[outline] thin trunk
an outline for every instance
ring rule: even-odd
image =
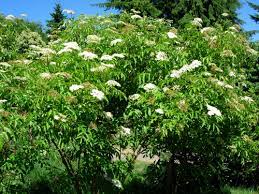
[[[167,165],[167,169],[166,172],[167,173],[166,178],[166,194],[176,194],[177,192],[177,179],[176,166],[174,162],[175,156],[174,158],[174,154],[173,154],[170,159]]]

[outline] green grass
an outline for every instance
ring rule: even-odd
[[[259,193],[258,189],[257,191],[253,189],[241,188],[229,188],[231,193],[232,194],[259,194]]]

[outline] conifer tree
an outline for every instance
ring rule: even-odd
[[[259,21],[259,4],[255,4],[251,2],[248,2],[249,6],[254,9],[257,13],[253,14],[255,15],[250,15],[251,19],[255,21],[257,24]]]
[[[63,14],[61,4],[59,3],[57,3],[54,8],[54,9],[53,13],[49,14],[51,15],[51,19],[47,21],[48,33],[51,33],[56,30],[60,28],[60,26],[62,26],[64,21],[66,18],[67,17]]]
[[[203,19],[205,25],[210,25],[215,23],[221,19],[225,19],[223,13],[228,13],[228,19],[234,23],[242,23],[238,20],[236,11],[240,6],[239,0],[187,0],[128,0],[107,0],[109,1],[98,5],[107,8],[114,8],[119,10],[123,10],[130,11],[131,9],[135,9],[141,11],[145,15],[173,20],[177,25],[179,25],[190,19],[195,17],[199,17]]]

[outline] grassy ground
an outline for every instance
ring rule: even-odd
[[[255,191],[257,190],[252,189],[238,188],[229,188],[229,189],[231,193],[232,194],[259,194],[259,190]]]

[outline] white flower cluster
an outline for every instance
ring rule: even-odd
[[[0,104],[2,104],[8,101],[5,99],[0,99]]]
[[[70,86],[69,89],[71,92],[78,91],[76,90],[82,89],[85,87],[82,85],[78,85],[74,84]]]
[[[163,109],[159,108],[160,109],[156,109],[155,112],[159,114],[163,115],[164,113]]]
[[[110,112],[104,112],[105,115],[107,119],[112,119],[113,118],[113,114]]]
[[[66,116],[60,113],[56,114],[58,115],[54,115],[54,119],[58,121],[66,122],[67,121],[66,117],[67,118]]]
[[[110,80],[105,83],[110,86],[114,86],[121,87],[121,84],[114,80]]]
[[[149,92],[153,91],[157,89],[157,86],[156,85],[152,83],[149,83],[145,85],[144,88],[145,91]]]
[[[234,87],[228,84],[227,84],[224,82],[214,78],[213,78],[210,80],[218,85],[228,89],[233,89]]]
[[[124,41],[121,39],[116,39],[112,41],[111,41],[110,45],[113,46],[118,45],[116,44],[120,43]]]
[[[102,72],[107,69],[109,68],[113,68],[116,66],[113,64],[109,64],[101,63],[101,65],[97,67],[91,68],[90,71],[93,72]]]
[[[100,60],[103,61],[110,61],[114,59],[115,58],[123,58],[126,56],[123,54],[115,53],[112,55],[103,55]]]
[[[231,71],[229,73],[230,78],[231,77],[235,77],[236,76],[235,72]]]
[[[8,67],[12,67],[11,66],[9,63],[5,62],[0,62],[0,66],[8,68]]]
[[[135,14],[131,16],[131,19],[141,19],[143,18],[139,15]]]
[[[214,116],[213,115],[217,116],[221,116],[222,115],[220,111],[221,110],[219,110],[215,107],[208,105],[207,106],[208,112],[206,113],[210,116]]]
[[[177,35],[176,34],[172,32],[168,32],[167,34],[170,39],[178,38],[177,37]]]
[[[222,13],[221,15],[224,17],[228,17],[230,15],[227,13]]]
[[[81,53],[79,53],[79,56],[83,57],[85,60],[92,60],[97,58],[99,57],[95,54],[91,52],[85,51]]]
[[[254,102],[254,101],[251,97],[247,96],[243,96],[245,97],[241,97],[241,101],[242,100],[246,101],[250,103],[250,102]]]
[[[98,99],[99,100],[103,100],[105,97],[104,93],[102,91],[95,89],[93,89],[90,94],[94,97]]]
[[[141,97],[140,94],[134,94],[129,96],[129,100],[135,101],[136,100],[140,98]]]
[[[67,52],[72,52],[74,50],[80,50],[80,48],[78,44],[76,43],[78,42],[68,42],[66,43],[65,43],[62,45],[66,46],[57,53],[60,54]]]
[[[216,30],[214,29],[216,28],[210,27],[205,27],[201,29],[201,33],[204,34],[210,33]]]
[[[8,15],[4,18],[7,20],[12,20],[12,21],[16,19],[17,18],[13,15]]]
[[[158,53],[157,51],[156,58],[155,60],[160,61],[167,61],[168,59],[167,54],[165,52],[159,51]]]
[[[86,42],[89,44],[94,43],[100,43],[101,42],[101,38],[96,35],[88,35],[87,38]]]
[[[202,27],[203,20],[200,18],[194,18],[192,22],[191,21],[192,25],[200,27]]]
[[[130,135],[131,129],[123,126],[121,126],[122,130],[123,130],[123,134],[126,135]]]
[[[41,73],[40,76],[41,78],[46,79],[51,79],[52,77],[51,73],[45,72],[43,73]]]
[[[170,77],[174,78],[178,78],[184,73],[192,70],[201,66],[202,65],[200,61],[196,60],[194,60],[191,64],[187,65],[189,64],[183,66],[183,67],[178,70],[173,70],[171,73]]]

